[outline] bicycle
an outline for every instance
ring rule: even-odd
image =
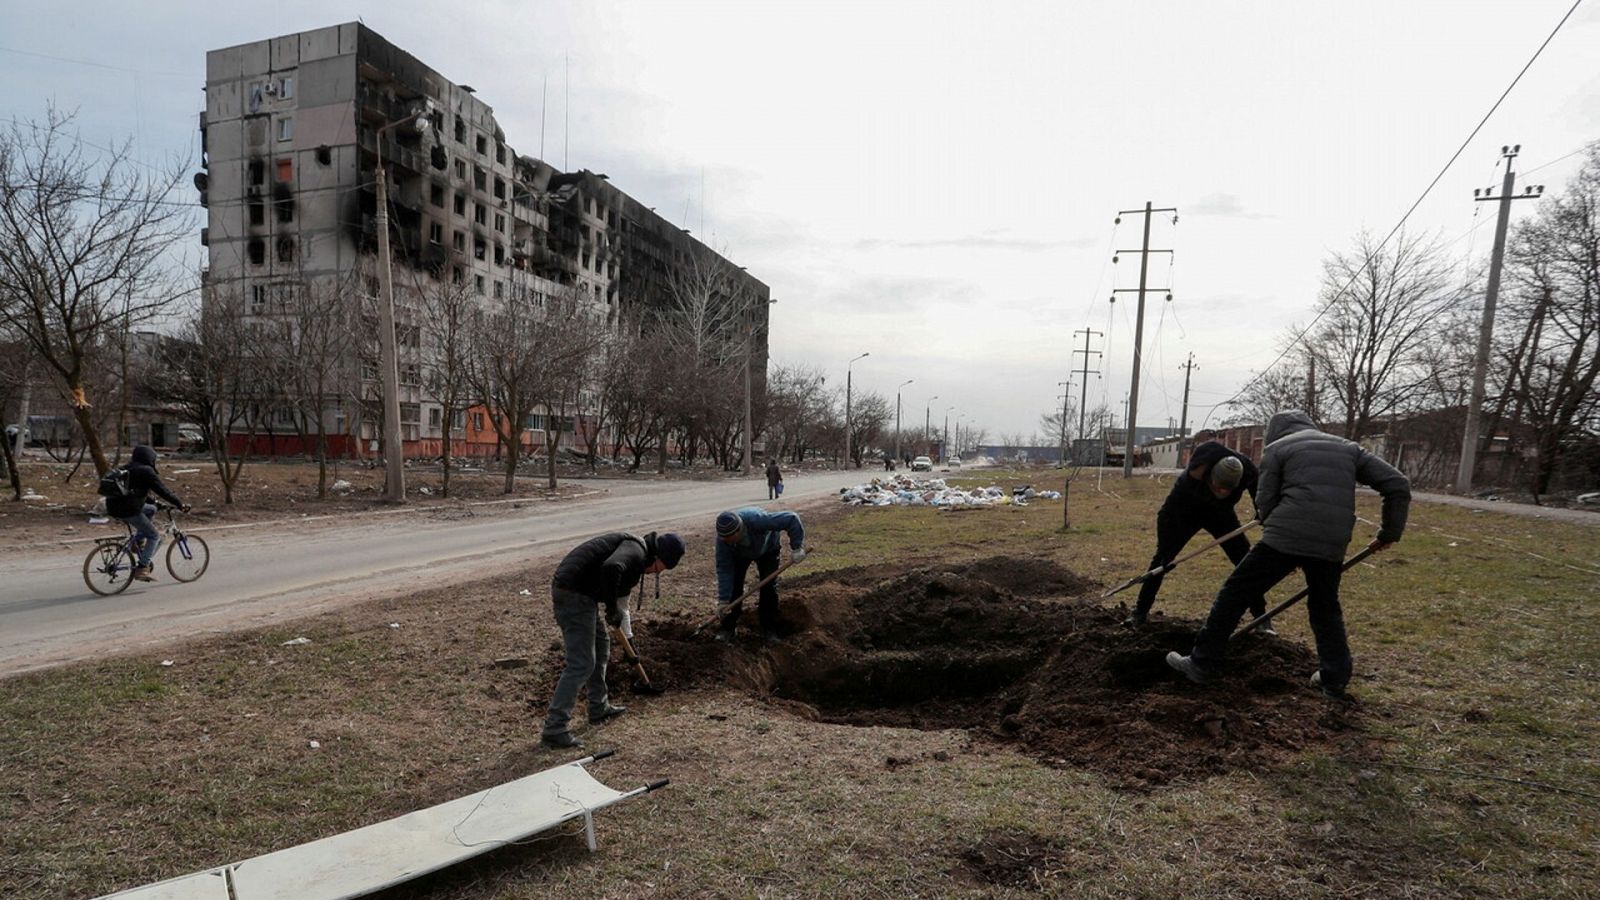
[[[132,525],[123,521],[127,534],[120,538],[104,538],[97,540],[84,561],[83,575],[86,585],[95,593],[102,596],[118,594],[125,590],[133,580],[132,574],[137,562],[138,536]],[[168,545],[166,556],[166,569],[177,582],[188,583],[199,579],[207,570],[209,563],[209,549],[203,538],[185,532],[178,524],[171,506],[156,504],[158,513],[165,512],[165,523],[155,523]]]

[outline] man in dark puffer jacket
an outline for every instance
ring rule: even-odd
[[[1263,536],[1222,586],[1190,656],[1169,652],[1167,663],[1193,681],[1206,681],[1221,668],[1231,635],[1247,604],[1299,567],[1304,573],[1309,592],[1306,605],[1319,656],[1319,670],[1311,679],[1327,696],[1342,698],[1353,668],[1338,593],[1344,555],[1355,528],[1355,491],[1357,482],[1374,488],[1383,496],[1382,521],[1373,546],[1380,550],[1398,541],[1405,528],[1410,498],[1409,481],[1402,473],[1355,443],[1317,430],[1309,416],[1297,410],[1274,414],[1268,425],[1256,500]]]
[[[588,684],[588,721],[592,726],[622,714],[627,708],[610,703],[605,679],[611,640],[596,611],[603,603],[606,623],[631,638],[627,595],[643,576],[674,568],[685,553],[685,544],[677,534],[648,532],[643,538],[624,532],[615,532],[592,538],[570,551],[558,566],[552,580],[553,616],[564,637],[565,665],[555,689],[541,735],[542,745],[555,749],[581,748],[582,744],[570,734],[569,723],[580,690]]]
[[[172,505],[187,511],[188,507],[165,486],[155,469],[157,456],[152,447],[140,445],[133,448],[127,470],[128,493],[120,497],[109,497],[106,504],[108,515],[129,524],[142,541],[136,566],[132,574],[133,579],[147,582],[155,580],[152,574],[152,558],[162,539],[151,521],[157,508],[148,502],[148,495],[152,490]]]

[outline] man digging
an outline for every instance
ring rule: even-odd
[[[1276,413],[1268,423],[1256,502],[1264,534],[1223,584],[1189,657],[1170,651],[1167,664],[1194,682],[1206,682],[1221,669],[1233,630],[1245,608],[1297,568],[1303,570],[1308,590],[1307,608],[1319,655],[1319,669],[1310,680],[1325,696],[1342,700],[1353,669],[1338,593],[1344,556],[1356,522],[1355,495],[1357,482],[1373,487],[1383,496],[1381,526],[1372,547],[1378,551],[1398,541],[1405,527],[1410,499],[1409,481],[1402,473],[1355,443],[1318,430],[1304,411]]]
[[[1173,561],[1192,537],[1202,529],[1218,539],[1241,528],[1234,506],[1247,490],[1255,502],[1257,496],[1258,470],[1250,460],[1218,442],[1207,441],[1194,448],[1188,467],[1176,480],[1157,516],[1157,548],[1148,568],[1151,572],[1163,569]],[[1145,625],[1165,575],[1159,572],[1143,580],[1135,608],[1122,624],[1131,627]],[[1220,544],[1230,560],[1236,567],[1250,550],[1250,543],[1241,533]],[[1251,598],[1251,609],[1257,617],[1265,612],[1264,597]],[[1259,629],[1264,633],[1275,634],[1269,623]]]
[[[765,581],[778,571],[781,546],[779,533],[788,533],[792,565],[805,557],[803,524],[797,514],[789,511],[767,512],[757,507],[746,507],[735,511],[724,511],[715,519],[718,542],[715,553],[719,612],[722,618],[715,640],[725,643],[733,643],[740,610],[732,601],[741,596],[750,564],[755,563],[759,579],[765,582],[759,593],[758,616],[764,640],[768,645],[780,642],[777,586],[776,579]]]
[[[566,661],[554,692],[540,738],[543,746],[554,749],[580,748],[582,744],[570,734],[569,723],[580,690],[588,683],[588,722],[594,726],[624,713],[627,707],[610,704],[605,676],[610,652],[610,636],[599,620],[598,605],[604,603],[606,625],[618,628],[631,639],[630,615],[627,606],[628,596],[643,576],[676,567],[686,549],[679,535],[648,533],[642,538],[626,532],[615,532],[590,539],[569,552],[556,569],[552,582],[552,601],[555,620],[562,633]]]

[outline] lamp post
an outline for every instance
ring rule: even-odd
[[[386,500],[397,503],[405,501],[403,457],[398,390],[398,366],[395,334],[393,286],[387,210],[387,181],[383,153],[384,132],[414,122],[418,132],[426,132],[431,122],[427,117],[432,111],[432,103],[424,101],[409,116],[377,128],[375,145],[378,161],[376,176],[377,211],[375,220],[378,240],[380,290],[382,295],[380,305],[380,359],[384,414],[383,449],[386,465]]]
[[[845,461],[847,469],[852,465],[851,444],[852,435],[851,422],[851,407],[852,375],[851,368],[854,362],[869,356],[871,352],[865,352],[847,363],[847,386],[845,420]]]
[[[925,418],[924,439],[931,453],[931,402],[940,398],[937,394],[925,400]]]
[[[744,361],[744,396],[742,474],[747,477],[751,474],[752,465],[753,421],[752,414],[752,378],[751,373],[754,338],[754,311],[757,307],[752,303],[747,303],[745,312],[747,322]],[[777,303],[776,299],[768,298],[767,305]],[[740,267],[741,272],[745,271],[744,267]]]
[[[905,382],[897,386],[896,405],[896,433],[894,457],[897,462],[900,458],[901,454],[901,388],[914,383],[914,379]]]
[[[965,414],[958,414],[956,420],[954,445],[955,449],[955,455],[959,460],[961,453],[961,420]]]
[[[949,458],[949,412],[957,407],[953,405],[946,408],[945,414],[944,427],[941,438],[941,463],[947,463]]]

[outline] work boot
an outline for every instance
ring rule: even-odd
[[[1274,629],[1272,620],[1268,620],[1255,629],[1256,633],[1269,636],[1277,636],[1278,632]],[[1259,613],[1256,617],[1259,618]]]
[[[1135,609],[1120,623],[1124,627],[1132,628],[1144,626],[1148,621],[1148,613],[1139,609]]]
[[[583,748],[583,744],[568,732],[560,732],[552,734],[546,733],[541,736],[541,746],[548,749],[562,750]]]
[[[137,566],[132,570],[131,577],[135,580],[146,582],[153,582],[156,580],[152,574],[152,566],[147,565],[145,566]]]
[[[627,707],[608,703],[604,707],[599,709],[591,708],[587,719],[592,726],[620,716],[626,712]]]
[[[1312,674],[1310,681],[1311,685],[1317,688],[1325,698],[1335,700],[1348,700],[1349,696],[1342,686],[1337,687],[1324,685],[1320,669]]]
[[[732,645],[735,639],[735,630],[731,628],[722,628],[717,631],[714,638],[716,642]]]
[[[1166,662],[1170,667],[1186,676],[1193,683],[1204,683],[1210,680],[1210,676],[1205,672],[1193,661],[1192,657],[1183,655],[1175,651],[1170,651],[1166,657]]]

